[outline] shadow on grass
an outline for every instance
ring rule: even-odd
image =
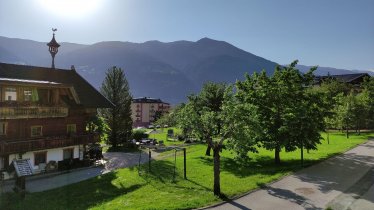
[[[147,163],[140,165],[140,169],[139,167],[137,167],[138,173],[145,181],[149,182],[153,180],[158,181],[162,183],[173,182],[181,178],[181,174],[180,174],[178,169],[176,167],[175,170],[175,174],[174,171],[174,162],[170,161],[163,160],[160,160],[156,161],[151,161],[151,165],[149,169],[149,163]],[[131,169],[135,171],[135,168]]]
[[[0,209],[15,210],[19,209],[36,210],[42,209],[47,210],[51,209],[56,210],[81,210],[90,208],[112,200],[121,195],[132,192],[142,187],[144,185],[138,184],[127,186],[123,183],[114,184],[111,182],[117,178],[117,174],[112,172],[112,173],[105,174],[85,181],[52,190],[36,193],[27,193],[23,201],[18,194],[12,193],[7,193],[0,197]]]
[[[238,177],[246,177],[260,174],[263,175],[273,175],[279,172],[283,172],[294,171],[307,167],[319,161],[315,160],[304,160],[304,164],[302,168],[301,161],[296,159],[288,160],[283,160],[280,165],[275,165],[273,157],[264,156],[260,156],[250,160],[248,163],[244,164],[238,163],[234,158],[221,157],[221,170],[232,174]],[[199,158],[201,162],[212,167],[213,167],[213,161],[211,157],[201,156]]]

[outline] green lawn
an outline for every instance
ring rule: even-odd
[[[161,128],[157,129],[157,132],[159,133],[151,134],[150,133],[149,138],[154,138],[158,140],[158,141],[162,140],[166,146],[179,145],[185,143],[182,141],[178,141],[177,139],[173,139],[167,138],[167,133],[168,129],[173,129],[175,135],[180,134],[181,132],[179,128],[175,128],[174,127],[170,128]],[[147,129],[147,131],[151,131],[154,129]]]
[[[195,145],[187,148],[187,174],[188,180],[182,180],[182,169],[183,159],[178,155],[177,160],[177,177],[173,182],[174,157],[164,160],[154,161],[152,165],[152,173],[147,173],[147,164],[140,169],[140,176],[137,168],[131,168],[123,169],[98,177],[68,186],[44,192],[27,194],[25,200],[21,201],[15,194],[6,194],[1,197],[0,209],[76,209],[185,209],[198,207],[221,201],[212,194],[213,176],[212,157],[204,157],[205,145]],[[300,169],[299,151],[289,153],[281,152],[282,166],[273,165],[273,152],[260,149],[259,154],[250,154],[252,159],[248,165],[240,166],[232,159],[233,155],[230,151],[223,151],[221,161],[221,184],[222,192],[229,197],[249,191],[277,179],[294,171]],[[374,133],[367,133],[360,136],[351,135],[350,139],[345,139],[344,134],[336,133],[330,136],[330,145],[324,140],[318,151],[310,151],[309,155],[305,153],[306,164],[311,164],[335,154],[340,153],[365,141],[370,136],[374,136]]]

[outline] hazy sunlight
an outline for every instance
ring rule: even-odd
[[[84,17],[89,15],[89,14],[93,12],[100,7],[102,0],[49,0],[38,0],[39,3],[46,9],[50,12],[63,17],[73,18]]]

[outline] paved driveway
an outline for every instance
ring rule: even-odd
[[[30,192],[38,192],[56,188],[60,187],[85,180],[94,177],[104,174],[116,169],[130,167],[138,164],[139,160],[140,152],[132,153],[113,152],[103,153],[105,162],[104,166],[100,166],[91,168],[85,168],[53,176],[41,177],[29,177],[26,181],[26,190]],[[11,191],[14,186],[14,180],[10,180],[5,182],[4,186],[0,186],[0,192],[7,192]],[[148,153],[142,152],[141,155],[141,163],[148,162]],[[152,158],[157,156],[158,153],[152,152],[153,157]]]
[[[327,160],[313,166],[304,169],[292,175],[286,177],[264,188],[232,201],[213,207],[206,209],[220,209],[224,210],[237,209],[275,209],[279,210],[316,209],[325,209],[330,206],[335,210],[353,209],[374,210],[374,141],[371,140],[366,143],[355,148],[343,154]]]

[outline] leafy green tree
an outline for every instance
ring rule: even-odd
[[[321,138],[320,133],[324,128],[323,113],[318,113],[325,110],[319,107],[319,103],[323,100],[321,94],[312,94],[311,90],[313,82],[313,71],[317,68],[312,68],[309,72],[303,75],[295,67],[298,61],[295,61],[286,67],[277,66],[272,76],[267,76],[265,71],[259,74],[255,73],[251,76],[247,75],[245,81],[237,82],[237,93],[241,103],[246,104],[250,104],[257,108],[256,114],[260,127],[263,130],[256,137],[256,142],[258,142],[264,147],[269,150],[274,150],[274,157],[276,165],[281,163],[280,153],[283,148],[286,151],[293,151],[299,148],[316,149],[316,145],[320,143]]]
[[[104,142],[107,143],[108,139],[108,132],[109,128],[107,124],[105,122],[104,118],[98,116],[94,116],[88,121],[86,126],[86,130],[91,133],[98,133],[100,137],[100,142]]]
[[[131,105],[132,97],[129,91],[129,85],[123,70],[114,66],[106,71],[106,76],[102,84],[101,93],[114,104],[114,108],[104,109],[100,110],[100,115],[104,118],[109,127],[108,138],[109,142],[113,147],[117,147],[117,145],[124,142],[130,138],[132,130]]]
[[[251,135],[255,132],[253,128],[257,125],[254,115],[254,109],[249,105],[238,106],[238,105],[233,94],[232,88],[222,84],[206,83],[199,95],[189,97],[188,103],[183,106],[179,113],[179,125],[183,130],[187,130],[191,133],[204,139],[209,147],[213,150],[214,180],[214,194],[220,196],[221,196],[220,182],[220,154],[225,140],[229,141],[230,148],[236,151],[239,157],[245,157],[249,151],[253,151],[255,150]],[[221,100],[214,100],[218,98]],[[251,125],[249,127],[247,123]]]
[[[338,123],[342,130],[346,130],[346,137],[349,138],[349,129],[350,129],[354,128],[356,115],[357,104],[355,96],[353,92],[350,93],[350,94],[346,96],[342,95],[343,94],[338,95],[338,101],[339,105],[336,110],[337,115]]]
[[[222,106],[224,99],[225,92],[227,88],[227,85],[223,83],[218,83],[208,82],[203,85],[201,92],[197,95],[191,95],[188,97],[191,104],[194,104],[193,108],[197,115],[201,116],[208,111],[214,113],[220,113],[222,110]],[[218,117],[210,118],[210,123],[214,124],[216,130],[212,133],[194,132],[201,140],[206,140],[212,136],[219,134],[223,125],[222,124],[222,119]],[[211,149],[211,145],[209,144],[207,146],[206,155],[210,157]]]
[[[171,127],[177,126],[178,119],[178,115],[179,111],[183,105],[183,103],[172,108],[169,112],[164,114],[153,124],[158,125],[161,127],[163,127],[166,125],[168,125],[170,127]]]
[[[327,134],[327,140],[329,145],[329,129],[336,128],[340,127],[340,123],[337,114],[337,110],[340,102],[339,97],[345,95],[350,91],[350,87],[345,83],[335,79],[332,77],[328,77],[323,80],[320,86],[316,86],[311,90],[316,93],[322,96],[323,100],[320,103],[320,108],[324,107],[325,112],[323,112],[324,116],[324,120],[326,128],[325,130]]]
[[[361,98],[364,105],[367,111],[366,122],[366,127],[369,128],[374,128],[374,77],[370,77],[365,79],[363,85],[363,89]]]

